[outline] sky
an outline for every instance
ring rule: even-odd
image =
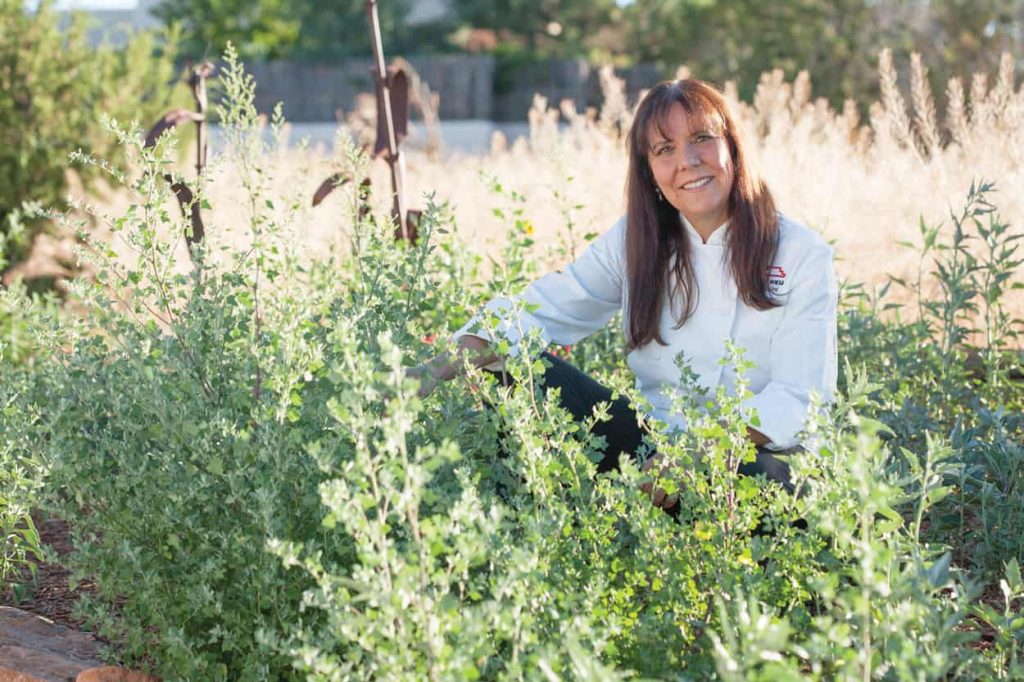
[[[138,5],[138,0],[55,0],[55,9],[64,10],[75,8],[85,10],[116,10],[135,9]],[[38,0],[26,0],[25,3],[28,8],[34,9],[38,5]],[[627,6],[635,0],[615,0],[619,6]]]
[[[74,9],[91,10],[126,10],[135,9],[138,5],[138,0],[55,0],[54,5],[55,9],[60,10]],[[38,0],[25,0],[25,4],[28,8],[33,9],[38,5]],[[627,6],[635,0],[615,0],[619,6]]]
[[[70,9],[93,10],[128,10],[135,9],[138,5],[138,0],[54,0],[54,9],[61,11]],[[34,9],[38,4],[38,0],[25,0],[25,6],[30,9]]]

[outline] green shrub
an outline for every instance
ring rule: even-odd
[[[52,298],[40,296],[29,297],[20,283],[16,283],[10,288],[0,288],[0,534],[0,594],[5,593],[25,575],[22,569],[28,568],[30,577],[35,575],[35,562],[43,558],[40,540],[30,513],[37,503],[43,480],[43,468],[32,442],[40,418],[30,396],[35,368],[49,361],[53,338],[47,336],[47,331],[57,325],[58,308]]]
[[[451,263],[452,253],[427,251],[428,239],[442,209],[435,208],[423,219],[423,248],[396,251],[382,229],[366,223],[364,238],[339,279],[332,264],[301,265],[293,244],[282,235],[292,206],[279,221],[269,194],[251,82],[230,65],[223,78],[232,98],[220,113],[230,147],[225,162],[240,165],[252,197],[251,247],[218,264],[213,253],[197,251],[197,267],[188,275],[175,273],[173,246],[186,229],[177,212],[164,209],[173,198],[158,170],[173,151],[165,146],[145,151],[136,132],[111,128],[141,172],[127,174],[137,201],[112,227],[137,251],[138,261],[129,266],[105,260],[100,248],[96,281],[78,283],[85,317],[65,321],[57,361],[36,369],[33,399],[46,410],[35,429],[54,504],[75,523],[77,574],[95,578],[100,601],[85,605],[103,632],[123,645],[119,654],[132,661],[145,657],[169,677],[200,679],[266,679],[283,675],[290,668],[288,656],[267,644],[276,634],[315,618],[302,612],[302,593],[313,584],[265,550],[273,538],[300,538],[335,567],[353,562],[353,541],[326,530],[316,484],[328,475],[310,453],[337,440],[329,403],[348,386],[373,391],[334,370],[348,340],[334,326],[351,320],[364,353],[377,353],[381,336],[392,327],[402,344],[423,347],[418,323],[427,309],[458,311],[462,292],[439,277],[427,297],[401,285],[421,280],[428,259]]]
[[[921,243],[904,245],[920,253],[920,270],[914,281],[893,280],[912,294],[910,306],[884,304],[884,291],[869,302],[865,296],[841,318],[848,361],[863,365],[872,376],[879,377],[878,403],[870,414],[886,424],[896,445],[903,450],[902,467],[904,475],[939,477],[948,487],[926,524],[925,538],[951,546],[958,554],[958,561],[978,570],[986,582],[1000,574],[1007,557],[1023,561],[1024,498],[1019,487],[1024,396],[1024,382],[1019,381],[1021,320],[1012,318],[1005,309],[1005,296],[1021,286],[1015,280],[1022,261],[1019,251],[1020,238],[1000,216],[991,202],[994,186],[983,182],[970,188],[964,207],[944,225],[920,225]],[[919,462],[929,447],[928,436],[946,439],[953,451],[939,467],[923,473]],[[941,294],[933,297],[926,292],[937,289]]]
[[[36,562],[42,560],[42,547],[31,513],[37,498],[42,479],[40,463],[30,454],[32,450],[25,441],[33,432],[31,428],[35,415],[22,413],[18,393],[25,388],[22,382],[14,383],[11,372],[3,372],[3,385],[0,391],[0,510],[0,594],[4,594],[23,578],[23,569],[28,569],[30,576],[34,578]]]
[[[173,152],[166,141],[155,150],[141,150],[137,134],[111,126],[138,170],[126,174],[137,200],[112,226],[139,254],[132,264],[99,258],[97,281],[79,284],[76,301],[87,315],[40,320],[34,334],[55,356],[19,375],[9,399],[18,408],[13,452],[47,471],[47,500],[75,523],[75,575],[95,580],[99,597],[85,607],[128,664],[149,666],[166,679],[620,679],[625,675],[689,679],[969,679],[1013,674],[1021,660],[1019,563],[998,567],[1006,585],[1001,609],[982,599],[984,581],[999,553],[1019,551],[1019,428],[1020,395],[956,373],[970,293],[965,251],[942,250],[937,275],[947,278],[946,299],[925,305],[922,320],[900,323],[864,299],[843,314],[844,357],[852,363],[835,407],[811,422],[807,451],[791,458],[796,493],[734,472],[750,456],[738,396],[719,392],[682,405],[690,429],[680,437],[654,431],[650,441],[671,468],[661,485],[680,496],[679,522],[654,507],[638,488],[642,474],[628,461],[615,474],[595,475],[603,443],[572,421],[542,384],[543,362],[528,352],[507,363],[516,385],[506,389],[478,370],[422,400],[402,369],[436,351],[423,337],[450,333],[487,296],[520,287],[530,270],[530,232],[511,196],[509,243],[495,279],[481,284],[475,258],[444,237],[451,219],[444,206],[430,205],[416,246],[393,242],[386,220],[358,219],[360,196],[353,193],[351,251],[333,262],[302,260],[287,230],[296,210],[269,187],[268,158],[252,106],[254,86],[228,52],[223,107],[227,162],[239,167],[247,194],[249,242],[238,249],[216,250],[216,225],[188,268],[174,264],[174,246],[186,229],[157,170]],[[610,328],[572,350],[588,368],[640,401],[622,381],[621,353]],[[358,183],[366,159],[351,151],[341,159]],[[997,633],[988,652],[971,648],[981,626]],[[987,536],[969,539],[965,527],[980,520]],[[742,350],[730,349],[728,361],[743,375]],[[976,405],[994,406],[991,415],[971,417]]]
[[[150,125],[174,101],[174,52],[166,46],[174,45],[174,34],[161,37],[139,32],[123,48],[91,47],[86,37],[85,16],[75,16],[63,30],[49,0],[43,0],[35,11],[28,11],[23,0],[0,0],[0,123],[0,232],[4,237],[1,258],[8,266],[23,258],[36,234],[51,223],[39,217],[29,221],[17,232],[11,218],[25,203],[38,203],[49,209],[65,209],[68,189],[67,171],[74,171],[86,187],[91,187],[99,174],[94,166],[69,161],[69,153],[81,149],[113,162],[118,158],[119,149],[99,124],[102,113]]]

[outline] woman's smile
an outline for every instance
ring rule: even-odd
[[[702,188],[709,184],[713,180],[713,176],[706,176],[704,177],[685,184],[680,189],[687,190],[697,190]]]

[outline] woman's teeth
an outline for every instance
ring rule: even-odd
[[[712,178],[709,176],[684,184],[682,188],[685,190],[696,189],[702,187],[711,182]]]

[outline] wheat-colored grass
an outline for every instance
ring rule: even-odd
[[[816,229],[836,244],[839,277],[878,288],[892,276],[908,277],[918,270],[919,253],[897,246],[897,241],[919,242],[919,217],[929,224],[945,221],[948,235],[950,210],[958,210],[971,183],[983,179],[997,182],[996,205],[1018,234],[1024,229],[1024,88],[1014,90],[1013,59],[1005,58],[992,88],[983,74],[974,75],[967,95],[959,78],[949,82],[944,120],[940,122],[920,59],[914,59],[909,112],[890,54],[882,53],[880,74],[882,100],[871,107],[870,123],[862,126],[856,107],[849,101],[840,113],[812,97],[812,85],[805,73],[789,84],[778,71],[764,75],[753,102],[738,102],[732,85],[725,88],[747,129],[761,166],[782,212]],[[570,215],[580,233],[605,230],[622,213],[625,160],[622,132],[628,127],[631,114],[618,81],[608,73],[601,74],[609,105],[603,112],[577,112],[569,105],[556,106],[538,97],[530,114],[531,136],[510,146],[496,138],[489,153],[475,156],[455,154],[442,158],[412,151],[405,155],[409,205],[423,205],[423,194],[432,193],[453,206],[459,240],[494,255],[508,228],[492,213],[495,207],[509,208],[509,200],[488,191],[487,176],[525,196],[524,215],[534,224],[544,267],[559,267],[566,258],[553,248]],[[294,243],[311,258],[345,246],[352,192],[342,187],[315,209],[308,206],[312,192],[338,165],[327,150],[280,148],[267,156],[273,190],[301,206],[296,216]],[[214,163],[208,193],[214,208],[206,218],[215,241],[237,243],[246,239],[246,203],[234,170],[229,163]],[[389,187],[386,164],[378,161],[371,169],[375,189]],[[128,201],[122,196],[108,197],[106,209],[113,214]],[[1011,306],[1024,317],[1024,296],[1017,296]],[[382,208],[389,200],[378,190],[373,201]]]

